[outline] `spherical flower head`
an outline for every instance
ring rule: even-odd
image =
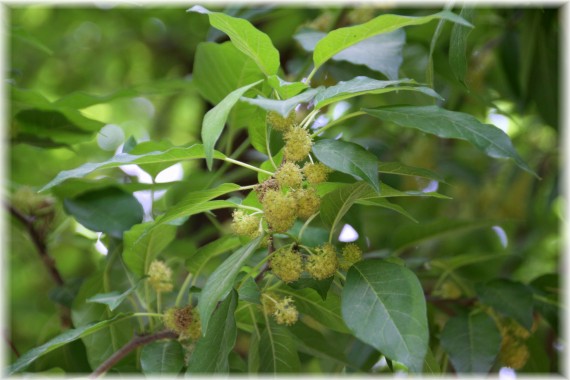
[[[265,217],[271,229],[275,232],[285,232],[291,228],[295,222],[297,211],[297,203],[294,197],[290,193],[284,194],[279,190],[268,190],[263,197],[262,203]]]
[[[284,154],[285,158],[290,161],[301,161],[305,159],[308,155],[311,149],[312,145],[312,140],[308,131],[300,127],[296,126],[290,129],[286,132],[284,137],[286,144],[285,143]]]
[[[320,210],[321,199],[314,188],[308,188],[306,189],[302,189],[296,190],[293,194],[297,201],[298,212],[298,217],[302,219],[307,219],[314,214]]]
[[[250,215],[246,213],[242,210],[235,210],[233,214],[233,221],[231,225],[232,230],[236,235],[245,236],[252,238],[259,236],[260,232],[260,217],[256,215]]]
[[[441,287],[438,292],[438,293],[442,298],[447,299],[457,299],[461,297],[462,293],[461,289],[452,281],[445,281],[441,286]]]
[[[513,319],[511,318],[506,318],[501,321],[500,331],[503,337],[512,337],[519,340],[527,340],[530,336],[530,332],[525,328]]]
[[[289,248],[282,249],[278,251],[272,256],[270,264],[272,272],[283,281],[287,283],[293,282],[298,280],[303,270],[302,256],[297,252],[288,247]]]
[[[297,188],[301,186],[303,178],[300,167],[292,162],[286,162],[276,171],[275,177],[281,187],[286,187]]]
[[[172,291],[173,287],[172,280],[172,271],[163,261],[155,260],[150,264],[148,273],[149,277],[148,281],[155,290],[157,292],[168,292]]]
[[[277,323],[283,325],[291,325],[298,321],[298,312],[295,306],[291,297],[286,297],[281,300],[275,305],[275,310],[273,315]]]
[[[263,311],[266,315],[272,315],[275,313],[277,300],[281,299],[276,295],[273,293],[269,292],[267,293],[263,293],[261,297],[261,303]]]
[[[340,263],[340,268],[348,271],[349,267],[362,260],[362,252],[360,248],[354,243],[346,244],[342,249],[342,259]]]
[[[294,110],[289,113],[287,117],[283,117],[278,113],[274,111],[268,112],[266,116],[266,121],[269,126],[273,129],[280,132],[285,132],[289,130],[295,124],[296,118],[296,113]]]
[[[306,163],[303,168],[303,173],[307,181],[311,184],[318,184],[326,181],[329,174],[333,171],[322,163]]]
[[[326,243],[315,249],[315,254],[309,256],[305,268],[308,273],[315,279],[320,280],[333,276],[338,268],[338,261],[335,248],[331,243]]]
[[[190,305],[180,308],[175,307],[167,310],[163,317],[163,321],[166,328],[179,334],[179,340],[189,339],[196,340],[201,336],[201,324],[198,312]]]
[[[499,353],[500,360],[504,365],[512,368],[517,370],[522,368],[528,360],[529,356],[529,352],[528,348],[524,342],[519,340],[507,338],[503,337],[503,341],[501,346],[500,355]]]

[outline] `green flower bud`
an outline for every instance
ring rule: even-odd
[[[297,201],[298,213],[299,218],[303,219],[307,219],[314,214],[320,209],[320,204],[321,200],[317,193],[315,189],[311,188],[305,189],[300,189],[293,192],[294,197]]]
[[[201,335],[201,324],[198,311],[190,305],[180,308],[175,307],[167,310],[163,317],[163,321],[166,328],[179,334],[179,339],[182,340],[187,339],[198,340]]]
[[[281,187],[288,187],[297,188],[301,186],[303,178],[300,167],[294,163],[290,162],[286,162],[276,171],[275,177],[277,181]]]
[[[170,268],[162,261],[155,260],[150,264],[148,274],[149,276],[148,280],[150,284],[155,290],[157,293],[164,292],[168,292],[172,291],[173,287],[172,280],[172,272]]]
[[[267,293],[262,295],[262,303],[265,314],[272,315],[278,324],[287,325],[293,325],[298,319],[298,312],[291,297],[286,297],[282,298],[272,293]]]
[[[237,235],[243,236],[247,236],[251,238],[256,238],[261,233],[260,228],[260,217],[256,215],[250,215],[246,213],[242,210],[235,210],[233,214],[233,221],[231,226],[232,231]]]
[[[342,259],[340,263],[340,268],[343,270],[347,270],[353,265],[358,262],[362,260],[362,251],[356,244],[352,243],[345,245],[342,249]]]
[[[266,116],[266,121],[269,126],[273,129],[280,132],[287,132],[290,128],[294,126],[296,119],[296,111],[291,111],[286,118],[282,117],[279,113],[273,111],[269,111]]]
[[[308,155],[311,149],[312,145],[312,140],[308,131],[300,127],[296,126],[286,132],[284,137],[286,144],[285,143],[284,154],[285,158],[290,161],[301,161],[305,159]]]

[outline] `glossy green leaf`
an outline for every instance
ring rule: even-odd
[[[331,234],[336,229],[343,217],[349,210],[353,206],[355,202],[364,196],[369,194],[373,191],[367,183],[362,182],[358,182],[353,184],[339,188],[327,194],[322,198],[320,216],[324,224],[331,227]]]
[[[466,87],[465,78],[467,71],[468,65],[466,53],[467,45],[467,39],[472,29],[459,24],[455,24],[452,29],[450,38],[449,57],[449,63],[454,74],[458,81]],[[474,13],[474,9],[469,7],[463,6],[459,16],[463,18],[467,21],[471,23]]]
[[[238,292],[239,296],[239,300],[241,300],[261,305],[260,297],[261,293],[259,288],[255,281],[252,277],[248,276],[242,286],[240,287]]]
[[[234,253],[221,264],[210,276],[203,289],[198,306],[202,327],[203,335],[208,332],[208,326],[211,315],[217,303],[225,298],[230,292],[233,287],[236,277],[245,261],[251,256],[258,246],[261,241],[262,237],[258,237]]]
[[[152,221],[147,223],[135,225],[128,231],[124,232],[124,237],[123,260],[128,269],[137,276],[141,277],[147,274],[150,264],[175,238],[177,229],[175,225],[163,224],[155,227],[149,232],[146,231],[153,225]]]
[[[110,159],[99,163],[87,163],[74,169],[61,171],[57,176],[39,191],[45,191],[69,179],[76,178],[81,178],[97,170],[111,168],[115,168],[123,165],[132,164],[172,163],[173,164],[184,160],[205,158],[204,148],[202,144],[194,144],[188,147],[177,147],[169,149],[165,151],[160,151],[152,152],[140,155],[134,155],[126,153],[121,153],[116,155]],[[213,158],[224,159],[225,155],[216,151]]]
[[[298,280],[287,285],[294,289],[302,289],[309,288],[315,290],[320,296],[323,301],[326,301],[328,293],[333,281],[334,276],[321,280],[317,280],[313,278],[305,272],[303,272]],[[327,242],[328,236],[329,235],[328,231],[322,229],[322,238],[315,244],[309,244],[304,241],[302,243],[309,246],[315,246]],[[305,236],[311,233],[307,227]]]
[[[196,50],[196,55],[194,60],[193,81],[201,95],[206,99],[213,104],[217,104],[221,101],[230,93],[234,90],[250,83],[256,82],[264,77],[254,61],[238,50],[231,42],[227,42],[220,44],[209,42],[204,42],[199,44]]]
[[[388,81],[377,80],[363,76],[359,76],[347,81],[342,81],[321,91],[316,95],[314,100],[315,104],[315,109],[319,109],[332,103],[362,95],[375,94],[381,94],[390,92],[411,91],[415,91],[420,92],[432,97],[442,99],[433,89],[427,87],[415,86],[416,82],[409,79],[404,79]]]
[[[532,290],[527,286],[521,283],[505,279],[495,279],[483,284],[475,284],[475,288],[478,296],[481,302],[491,307],[502,314],[513,319],[530,331],[533,321],[533,297]]]
[[[341,347],[331,339],[327,339],[327,337],[318,331],[308,326],[301,321],[300,321],[289,327],[289,329],[299,343],[299,351],[301,351],[322,359],[334,361],[345,367],[353,367],[355,366],[349,363]]]
[[[259,373],[294,373],[300,371],[300,362],[296,347],[296,343],[294,338],[285,326],[277,325],[273,320],[269,320],[261,334],[259,346],[260,353],[259,368]]]
[[[281,99],[287,99],[296,95],[303,91],[309,87],[306,83],[302,82],[289,82],[284,80],[277,75],[272,75],[267,78],[268,79],[268,83],[273,89],[277,91]]]
[[[455,370],[459,373],[472,373],[485,374],[490,370],[499,352],[501,344],[501,335],[495,323],[491,317],[484,313],[479,312],[454,317],[448,320],[441,334],[441,345],[448,354]]]
[[[119,314],[107,320],[92,323],[73,329],[67,331],[61,334],[42,345],[31,350],[19,357],[7,370],[8,376],[21,371],[24,369],[35,360],[45,354],[75,340],[85,337],[106,327],[112,324],[126,319],[131,316],[127,314]]]
[[[329,33],[317,43],[313,54],[313,58],[315,69],[319,67],[328,60],[343,50],[359,42],[368,38],[379,34],[391,32],[406,26],[417,25],[423,24],[435,19],[443,19],[469,26],[471,25],[458,16],[448,11],[444,11],[432,15],[421,17],[415,17],[387,14],[381,15],[363,24],[337,29]]]
[[[317,158],[317,159],[332,169],[351,175],[358,179],[361,179],[369,183],[376,192],[380,192],[380,187],[378,177],[378,161],[375,155],[357,144],[340,140],[330,140],[329,139],[316,141],[311,149]]]
[[[233,107],[244,93],[262,81],[256,81],[231,92],[218,104],[212,109],[208,111],[204,117],[202,124],[201,136],[204,146],[204,150],[207,166],[210,171],[212,168],[214,153],[214,147],[222,132],[230,112]]]
[[[366,206],[371,206],[380,207],[392,210],[399,213],[413,221],[413,222],[418,223],[418,221],[407,211],[402,207],[396,204],[390,202],[384,198],[375,198],[371,199],[361,199],[355,202],[355,203]]]
[[[405,33],[403,29],[399,29],[392,32],[378,35],[370,37],[351,46],[333,56],[331,60],[340,61],[346,61],[358,65],[364,65],[371,69],[379,72],[383,74],[390,80],[396,80],[398,77],[398,72],[403,60],[402,52],[405,42]],[[326,33],[312,30],[305,30],[293,36],[305,51],[313,52],[317,43],[327,35]]]
[[[193,253],[191,253],[185,264],[188,271],[196,276],[200,273],[206,262],[210,259],[237,248],[241,245],[239,237],[231,235],[226,235],[200,248]]]
[[[514,148],[507,134],[495,126],[481,123],[474,117],[468,114],[450,111],[434,106],[403,106],[399,107],[386,107],[375,109],[362,109],[367,113],[380,119],[391,122],[404,127],[417,129],[423,132],[433,134],[442,138],[452,138],[466,140],[491,157],[511,159],[522,169],[532,174],[536,175],[521,158]]]
[[[424,294],[420,283],[415,274],[403,266],[380,260],[368,260],[357,263],[349,269],[342,295],[342,315],[347,325],[356,337],[376,348],[389,358],[405,364],[411,371],[418,372],[422,370],[424,361],[428,347],[429,335]]]
[[[184,365],[184,350],[178,341],[171,341],[158,341],[144,346],[141,351],[140,357],[140,361],[142,372],[146,375],[155,375],[159,374],[170,375],[174,375],[180,372]]]
[[[64,200],[64,207],[66,212],[71,215],[81,224],[87,228],[99,232],[103,232],[117,238],[121,238],[124,231],[128,230],[134,225],[141,222],[144,215],[144,211],[141,205],[132,194],[126,192],[116,187],[109,187],[84,193],[76,197]]]
[[[298,105],[302,103],[306,103],[310,101],[321,91],[322,87],[315,89],[309,89],[293,97],[283,100],[275,100],[259,96],[255,98],[250,98],[242,97],[241,101],[251,104],[269,111],[273,111],[278,113],[283,116],[287,116]]]
[[[399,162],[379,162],[378,169],[380,173],[390,174],[406,176],[412,176],[424,178],[437,181],[439,182],[446,183],[442,176],[429,170],[423,168],[415,167],[403,164]]]
[[[198,340],[188,363],[187,373],[229,373],[229,365],[228,356],[233,349],[236,341],[237,334],[236,321],[234,315],[237,303],[238,296],[234,289],[230,294],[215,310],[210,320],[205,336]]]
[[[194,12],[208,15],[211,25],[227,34],[230,38],[235,47],[248,56],[254,61],[266,76],[276,74],[280,66],[279,53],[272,43],[269,37],[264,33],[255,28],[250,22],[244,19],[232,17],[222,13],[216,12],[212,12],[201,6],[195,5],[187,11]]]
[[[322,299],[318,292],[313,289],[307,288],[294,290],[288,287],[276,288],[277,292],[290,297],[294,300],[295,305],[300,313],[310,316],[323,325],[333,330],[344,333],[350,333],[342,318],[341,313],[340,299],[337,295],[332,293],[327,296],[326,300]]]
[[[98,303],[107,305],[110,311],[114,311],[125,299],[137,289],[142,280],[138,280],[132,287],[121,293],[116,291],[105,293],[101,293],[86,299],[86,302]]]

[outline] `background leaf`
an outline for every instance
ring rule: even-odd
[[[255,28],[250,22],[244,19],[232,17],[222,13],[212,12],[199,5],[195,5],[187,11],[191,12],[195,12],[208,15],[211,25],[227,34],[230,38],[235,47],[251,58],[259,67],[265,75],[269,75],[276,74],[280,66],[279,57],[279,53],[272,43],[269,37],[264,33]]]
[[[295,96],[285,100],[277,100],[265,98],[259,96],[255,99],[243,97],[240,99],[243,101],[269,111],[273,111],[278,113],[283,116],[287,116],[298,105],[302,103],[306,103],[310,101],[317,95],[321,88],[316,89],[309,89]]]
[[[375,155],[369,152],[359,145],[349,142],[338,140],[327,140],[319,140],[314,143],[312,150],[318,160],[333,169],[353,176],[358,179],[361,179],[369,183],[376,192],[380,192],[380,187],[378,177],[378,161]]]
[[[450,38],[449,57],[449,63],[454,74],[458,81],[466,87],[465,79],[467,71],[468,65],[466,53],[467,45],[467,39],[472,29],[459,24],[455,24],[452,29]],[[473,8],[463,6],[459,16],[471,23],[475,12]]]
[[[236,341],[237,333],[236,323],[234,315],[237,303],[237,294],[234,289],[230,294],[217,308],[214,312],[210,320],[205,336],[199,339],[188,363],[187,373],[229,373],[229,365],[228,356],[233,349]]]
[[[481,123],[473,115],[445,110],[436,106],[405,106],[403,107],[389,107],[374,109],[362,109],[367,113],[380,119],[391,122],[404,127],[412,128],[444,138],[454,138],[468,141],[489,156],[495,158],[506,158],[511,159],[522,169],[536,176],[536,175],[521,158],[513,147],[507,134],[495,126]]]
[[[270,319],[261,334],[259,346],[260,353],[259,370],[260,373],[294,373],[299,371],[300,367],[300,361],[297,352],[296,343],[293,337],[286,327],[278,325]]]
[[[342,293],[342,315],[347,325],[356,337],[376,348],[391,359],[403,363],[413,371],[418,373],[422,370],[425,356],[427,351],[429,336],[424,295],[421,285],[415,274],[403,266],[380,260],[366,260],[353,265],[348,272],[345,286]]]
[[[501,343],[501,336],[499,331],[492,318],[484,313],[471,313],[471,314],[454,317],[448,320],[441,334],[441,343],[443,347],[448,354],[455,369],[458,373],[477,373],[482,374],[488,372],[493,364],[499,351]]]
[[[179,373],[184,365],[184,350],[178,341],[168,340],[170,341],[158,341],[144,346],[141,351],[141,356],[140,360],[142,372],[146,375],[166,374],[171,375]]]

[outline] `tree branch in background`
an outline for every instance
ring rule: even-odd
[[[112,368],[116,364],[131,352],[140,346],[148,344],[158,340],[167,339],[177,339],[179,335],[174,332],[169,330],[166,330],[152,334],[141,336],[136,336],[129,342],[113,354],[98,367],[88,378],[94,379],[102,375]]]

